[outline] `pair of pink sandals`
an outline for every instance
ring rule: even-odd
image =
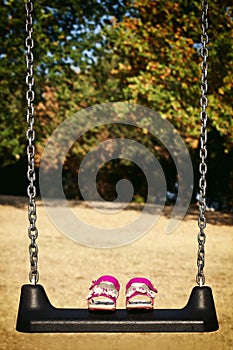
[[[93,281],[91,286],[90,291],[86,299],[87,299],[88,308],[93,311],[98,310],[104,310],[115,311],[116,307],[116,302],[119,295],[120,285],[118,281],[115,277],[109,275],[105,275],[94,281]],[[126,309],[153,309],[154,305],[154,293],[158,292],[151,282],[146,278],[132,278],[126,285]]]

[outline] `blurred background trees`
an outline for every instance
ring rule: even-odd
[[[35,4],[34,38],[35,42],[34,50],[36,83],[35,88],[36,96],[35,107],[37,138],[37,153],[36,162],[38,167],[41,154],[48,138],[56,127],[66,118],[81,109],[104,102],[127,101],[146,106],[158,112],[172,123],[185,141],[192,159],[195,173],[195,190],[197,191],[200,122],[199,118],[200,110],[199,102],[200,96],[200,1],[150,1],[146,0],[124,1],[95,1],[89,0],[51,1],[37,0]],[[208,167],[208,200],[217,202],[222,206],[232,206],[233,182],[233,147],[232,87],[233,47],[232,25],[233,21],[232,4],[229,0],[220,1],[215,0],[210,3],[209,44],[209,75]],[[0,16],[0,78],[1,82],[0,89],[1,104],[0,111],[0,148],[2,181],[0,187],[1,193],[14,194],[25,194],[24,165],[25,155],[25,47],[24,4],[19,0],[2,0]],[[123,136],[142,142],[155,153],[165,171],[169,191],[173,191],[176,180],[176,172],[171,158],[166,150],[150,135],[145,135],[140,128],[116,129],[112,125],[89,131],[73,146],[67,157],[64,167],[64,185],[67,196],[72,198],[80,196],[77,185],[78,166],[86,153],[96,144],[109,138]],[[133,180],[135,187],[135,200],[142,201],[146,198],[146,180],[138,167],[121,160],[110,162],[102,167],[98,179],[98,188],[106,199],[114,199],[116,182],[121,176]],[[56,169],[56,158],[48,167]]]

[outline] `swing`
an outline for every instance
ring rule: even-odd
[[[201,109],[200,117],[201,121],[200,150],[200,179],[199,183],[200,191],[199,209],[200,213],[198,223],[199,229],[197,262],[198,272],[196,276],[197,285],[193,289],[187,304],[184,308],[180,309],[131,310],[119,309],[113,312],[106,311],[94,312],[87,309],[65,309],[55,308],[50,302],[42,285],[38,285],[39,275],[37,266],[38,258],[38,247],[36,241],[38,234],[36,223],[36,205],[35,201],[36,189],[34,185],[35,177],[34,161],[35,149],[33,142],[35,137],[34,124],[34,113],[33,102],[34,98],[33,55],[32,50],[33,46],[32,27],[33,1],[26,1],[26,30],[27,34],[26,43],[27,52],[26,56],[27,68],[26,84],[28,88],[26,96],[27,102],[27,117],[28,129],[27,133],[28,145],[27,149],[28,165],[27,175],[29,182],[27,193],[29,198],[28,213],[30,225],[28,231],[30,240],[29,251],[31,268],[29,276],[31,284],[22,285],[16,329],[17,331],[30,333],[41,332],[209,332],[218,330],[218,322],[211,288],[205,285],[204,267],[205,259],[205,240],[206,236],[204,230],[206,226],[205,210],[206,206],[206,177],[207,167],[205,162],[207,154],[206,150],[207,132],[206,124],[207,120],[206,108],[208,103],[207,96],[207,64],[208,50],[206,46],[208,39],[207,31],[208,27],[208,1],[204,0],[202,4],[202,31],[201,40],[202,44],[201,53],[202,58],[201,97],[200,101]]]

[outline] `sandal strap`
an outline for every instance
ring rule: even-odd
[[[119,292],[120,289],[120,285],[117,279],[114,277],[110,275],[104,275],[102,276],[96,280],[92,281],[92,284],[90,288],[89,287],[90,291],[92,289],[96,286],[97,286],[102,282],[112,283],[117,291]]]
[[[90,291],[86,299],[86,300],[90,300],[96,297],[105,297],[111,300],[115,303],[118,295],[112,290],[108,290],[104,288],[98,287],[93,290]]]
[[[127,292],[127,291],[133,283],[137,283],[144,284],[149,287],[152,291],[156,293],[158,292],[156,288],[155,288],[151,282],[151,281],[146,278],[137,277],[135,278],[130,279],[126,285],[126,294]]]
[[[131,289],[130,289],[126,295],[126,302],[127,302],[131,299],[139,295],[143,295],[149,297],[152,301],[154,298],[154,292],[151,290],[146,289],[142,287],[136,287]]]

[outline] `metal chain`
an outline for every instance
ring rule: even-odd
[[[207,94],[208,86],[207,81],[208,65],[207,60],[208,54],[208,50],[207,45],[209,41],[207,32],[208,28],[208,1],[204,0],[202,3],[202,8],[201,25],[202,29],[201,40],[202,46],[200,52],[202,58],[201,67],[202,74],[201,77],[201,93],[200,104],[201,108],[200,117],[201,121],[200,144],[200,161],[199,170],[200,174],[199,187],[200,192],[199,203],[199,209],[200,213],[198,221],[198,225],[200,230],[197,237],[198,243],[197,263],[198,271],[196,278],[197,284],[202,287],[205,283],[204,267],[205,263],[205,247],[206,235],[204,231],[206,226],[206,220],[205,216],[206,206],[206,190],[207,184],[206,180],[207,166],[206,162],[207,152],[206,144],[207,142],[207,123],[208,115],[206,110],[208,103]]]
[[[34,184],[35,179],[36,179],[34,162],[35,152],[34,139],[35,141],[34,118],[34,105],[33,103],[35,95],[33,88],[34,86],[34,79],[33,64],[34,60],[32,51],[34,46],[34,42],[32,37],[33,27],[33,1],[27,1],[25,6],[26,12],[26,32],[27,36],[25,41],[26,49],[27,49],[26,56],[26,66],[27,70],[26,75],[26,81],[27,89],[26,93],[27,111],[26,117],[28,128],[26,135],[28,141],[27,152],[28,165],[27,176],[29,183],[27,189],[28,199],[29,197],[28,206],[28,218],[30,224],[28,230],[28,235],[31,241],[29,245],[30,266],[29,279],[32,284],[36,284],[39,279],[38,266],[37,268],[38,260],[38,247],[36,243],[36,240],[38,236],[38,230],[36,226],[37,215],[36,212],[36,205],[35,201],[36,193],[36,188]]]

